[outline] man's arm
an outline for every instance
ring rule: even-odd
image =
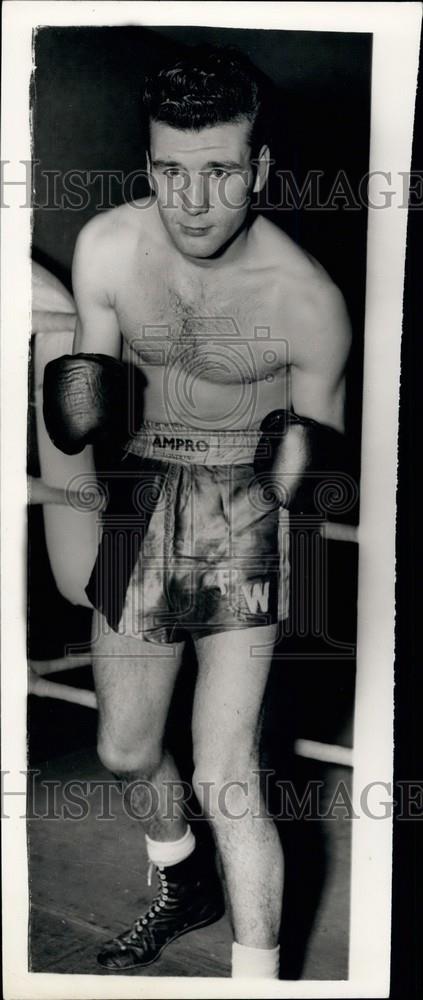
[[[343,298],[336,286],[330,285],[320,291],[316,299],[314,312],[296,340],[290,367],[291,377],[291,401],[294,412],[303,417],[308,418],[342,433],[344,428],[345,379],[344,375],[351,342],[351,328]]]
[[[97,217],[85,226],[78,237],[73,260],[72,273],[73,290],[78,315],[72,353],[101,353],[120,359],[121,349],[121,336],[117,317],[114,306],[113,269],[114,256],[110,236],[106,229],[106,219]]]
[[[331,462],[330,454],[337,439],[344,431],[345,367],[350,347],[351,337],[350,325],[343,299],[336,286],[328,284],[318,290],[315,302],[308,305],[309,316],[302,314],[299,320],[301,327],[294,334],[290,369],[291,381],[291,401],[292,411],[282,417],[282,433],[276,447],[273,451],[272,479],[280,501],[284,506],[292,506],[308,470],[313,469],[319,472]],[[277,436],[278,420],[273,425]]]
[[[50,362],[45,368],[43,410],[46,427],[54,444],[67,454],[75,454],[83,450],[85,446],[101,439],[111,441],[124,432],[127,421],[127,382],[124,365],[120,362],[121,340],[119,326],[114,307],[110,247],[107,243],[107,234],[104,230],[104,220],[100,218],[92,221],[82,232],[77,242],[73,270],[74,292],[78,315],[72,355],[64,355]]]

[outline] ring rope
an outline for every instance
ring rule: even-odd
[[[29,693],[41,697],[49,697],[94,709],[97,709],[97,700],[94,692],[48,680],[36,673],[33,666],[31,666],[29,685]],[[294,751],[298,756],[326,763],[349,767],[353,767],[353,752],[351,748],[305,739],[298,739],[294,744]],[[61,660],[49,662],[60,663],[60,667],[54,669],[63,669]],[[38,667],[41,662],[45,663],[49,661],[38,661]]]
[[[77,498],[77,493],[71,493],[63,489],[53,487],[43,482],[41,478],[28,477],[29,485],[29,499],[31,504],[39,504],[48,503],[57,504],[65,506],[71,506],[70,501],[73,497]],[[318,525],[320,532],[325,539],[338,541],[353,542],[358,543],[358,527],[342,523],[325,521]]]

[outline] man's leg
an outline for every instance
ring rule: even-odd
[[[157,871],[159,892],[144,914],[138,917],[130,929],[104,945],[98,959],[103,967],[115,972],[149,965],[157,959],[165,946],[188,930],[214,922],[224,911],[221,887],[214,874],[210,858],[205,874],[195,846],[195,839],[176,800],[169,809],[164,782],[172,782],[173,789],[180,779],[172,758],[163,749],[163,736],[170,702],[182,654],[182,643],[173,656],[171,647],[154,646],[138,637],[117,634],[108,629],[102,616],[95,615],[93,634],[93,664],[99,710],[98,752],[103,764],[126,783],[132,783],[131,808],[142,820],[147,814],[151,801],[147,783],[154,785],[159,809],[142,825],[147,835],[147,852]]]
[[[235,942],[245,947],[246,966],[246,974],[254,974],[253,967],[247,972],[249,957],[254,964],[254,953],[248,954],[248,949],[261,949],[269,952],[264,961],[277,964],[277,946],[281,914],[283,871],[283,857],[278,835],[273,821],[267,817],[260,794],[258,744],[260,711],[271,662],[277,626],[271,626],[226,632],[202,638],[196,642],[199,670],[194,706],[193,729],[195,769],[193,781],[196,793],[208,813],[214,829],[223,865],[231,905]],[[261,955],[257,950],[257,974],[262,974]]]
[[[110,629],[102,615],[94,614],[92,647],[94,676],[99,712],[98,737],[98,753],[105,767],[126,782],[140,782],[138,791],[135,785],[131,801],[132,810],[146,817],[143,828],[154,840],[173,841],[183,836],[186,829],[186,822],[180,809],[175,805],[172,817],[166,806],[164,781],[179,781],[179,776],[173,760],[163,747],[163,736],[170,703],[182,656],[183,643],[172,648],[155,646],[139,637],[116,633]],[[149,793],[142,782],[152,782],[156,792],[154,800],[160,807],[148,818]]]

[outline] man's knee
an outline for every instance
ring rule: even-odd
[[[198,755],[195,759],[195,767],[192,782],[195,794],[204,813],[212,820],[242,818],[246,809],[251,808],[252,797],[258,795],[258,762],[254,753],[250,751],[241,754],[234,751],[223,754],[217,760],[209,755]]]
[[[159,769],[162,757],[162,749],[156,742],[147,740],[139,741],[131,745],[127,740],[112,739],[104,733],[100,733],[97,746],[98,755],[104,767],[113,773],[119,775],[132,775],[150,780]]]

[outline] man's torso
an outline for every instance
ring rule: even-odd
[[[184,260],[162,235],[160,222],[154,205],[142,206],[125,205],[109,214],[114,230],[113,288],[109,290],[124,341],[123,357],[141,367],[145,378],[144,419],[183,424],[188,427],[233,430],[260,423],[267,412],[290,405],[289,370],[295,358],[296,341],[303,336],[301,314],[310,311],[306,293],[324,271],[271,223],[258,215],[250,228],[241,260],[215,267],[199,266]]]

